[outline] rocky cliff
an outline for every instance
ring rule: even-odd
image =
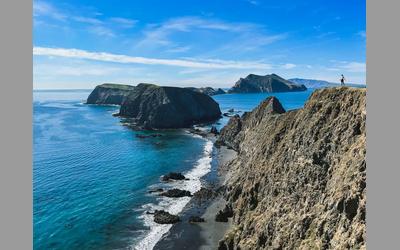
[[[224,94],[227,93],[222,89],[221,88],[215,89],[211,87],[204,87],[198,88],[192,87],[188,87],[186,88],[197,92],[198,92],[206,94],[210,96]]]
[[[251,93],[266,92],[270,93],[275,92],[283,92],[300,91],[304,91],[308,88],[301,84],[296,84],[284,79],[276,74],[267,75],[263,76],[253,74],[249,74],[246,78],[240,78],[235,84],[228,92],[231,93]]]
[[[226,198],[233,211],[233,225],[220,242],[219,249],[365,249],[366,231],[365,223],[366,209],[366,133],[365,129],[366,113],[366,89],[346,88],[329,88],[315,91],[302,109],[285,112],[279,108],[277,99],[269,99],[254,110],[243,117],[233,117],[230,122],[232,126],[223,129],[220,140],[226,144],[235,142],[238,156],[228,164],[229,171],[226,182]]]
[[[107,83],[106,84],[102,84],[97,86],[96,87],[87,98],[87,104],[108,104],[121,105],[124,100],[129,93],[131,91],[135,88],[134,87],[129,85],[113,84]]]
[[[209,122],[217,119],[222,115],[218,104],[212,98],[207,95],[184,88],[159,86],[151,84],[139,84],[127,97],[121,106],[119,116],[131,118],[132,122],[137,126],[145,128],[181,128],[188,127],[194,124]]]

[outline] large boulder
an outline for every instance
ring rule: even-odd
[[[229,91],[229,93],[256,93],[265,92],[269,93],[276,92],[284,92],[301,91],[305,91],[307,88],[302,84],[296,84],[285,79],[275,74],[273,74],[262,76],[253,74],[249,74],[246,78],[240,78],[235,84]]]
[[[163,210],[155,210],[154,215],[154,222],[158,223],[159,224],[173,224],[179,222],[180,220],[179,216],[175,215],[173,215]]]
[[[162,176],[161,180],[163,181],[178,180],[184,180],[185,178],[185,176],[183,174],[174,172],[171,172],[167,174]]]
[[[163,196],[173,198],[178,198],[187,196],[190,197],[193,195],[190,192],[190,191],[178,189],[174,188],[166,191],[162,193],[161,192],[161,196]]]
[[[121,106],[119,115],[123,117],[131,118],[133,125],[147,129],[156,128],[160,129],[175,128],[184,128],[196,124],[214,121],[222,115],[218,103],[206,94],[199,93],[185,88],[159,86],[151,84],[139,84],[127,97]]]
[[[117,105],[121,105],[122,103],[128,95],[134,88],[134,86],[118,84],[105,83],[97,86],[95,88],[88,97],[86,103],[89,104]]]

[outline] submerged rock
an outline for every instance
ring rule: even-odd
[[[154,222],[158,223],[159,224],[173,224],[179,222],[180,220],[179,216],[175,215],[173,215],[163,210],[155,210],[154,215]]]
[[[186,128],[192,125],[214,121],[222,115],[218,103],[206,94],[199,93],[188,89],[175,87],[166,87],[149,84],[139,84],[134,90],[130,92],[121,106],[119,115],[123,117],[133,118],[131,120],[136,126],[148,129]]]
[[[161,180],[163,181],[178,180],[184,180],[185,178],[185,176],[183,174],[174,172],[171,172],[167,174],[162,176]]]
[[[193,195],[190,192],[190,191],[178,189],[174,188],[166,191],[160,194],[162,196],[173,198],[177,198],[186,196],[190,197]]]
[[[268,75],[262,76],[253,74],[249,74],[246,78],[240,78],[235,84],[229,91],[229,93],[256,93],[265,92],[269,93],[276,92],[285,92],[300,91],[304,91],[308,89],[302,84],[296,84],[287,80],[286,80],[279,76],[275,74]]]
[[[161,188],[156,188],[158,189],[153,189],[148,191],[148,193],[159,193],[165,191]]]
[[[88,97],[86,103],[89,104],[106,104],[121,105],[122,103],[129,94],[135,87],[134,86],[118,84],[105,83],[97,86],[95,88]]]

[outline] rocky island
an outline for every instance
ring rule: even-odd
[[[136,126],[147,129],[185,128],[195,124],[211,122],[221,117],[221,112],[218,104],[212,98],[205,94],[193,91],[189,89],[176,87],[168,87],[142,83],[138,85],[130,92],[121,105],[119,113],[120,117],[130,118],[130,122]]]
[[[263,76],[253,74],[249,74],[246,78],[240,78],[235,84],[227,93],[255,93],[266,92],[266,93],[279,92],[305,91],[307,89],[304,85],[300,84],[296,84],[284,79],[276,74],[272,74]]]
[[[232,225],[220,242],[218,248],[222,250],[227,249],[366,249],[366,227],[365,223],[366,211],[366,132],[365,128],[366,114],[366,89],[342,87],[316,90],[302,109],[285,112],[276,98],[269,98],[252,111],[240,117],[236,115],[221,132],[219,143],[223,145],[231,145],[238,153],[237,157],[227,164],[228,173],[225,182],[225,196],[228,206],[232,211]]]
[[[95,88],[88,97],[86,103],[89,104],[98,104],[111,105],[109,104],[116,105],[121,105],[130,91],[134,90],[134,86],[118,84],[105,83],[97,86]]]
[[[206,94],[210,96],[224,94],[227,93],[222,89],[221,88],[215,89],[211,87],[202,87],[198,88],[192,87],[187,87],[187,89],[191,89],[190,90]]]

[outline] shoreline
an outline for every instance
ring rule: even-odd
[[[192,198],[180,213],[181,222],[172,225],[168,232],[156,243],[153,249],[200,249],[198,250],[215,249],[218,247],[218,243],[223,237],[225,233],[230,227],[232,219],[230,217],[228,222],[215,222],[215,216],[218,211],[224,208],[226,203],[222,195],[219,192],[216,196],[204,201],[199,201],[194,198]],[[210,172],[205,175],[201,178],[202,187],[217,191],[224,183],[226,176],[226,172],[223,167],[228,162],[236,157],[236,152],[224,146],[218,147],[213,146],[212,161]],[[205,222],[197,223],[188,223],[189,216],[199,216],[205,219]],[[216,137],[212,135],[206,135],[205,138],[214,142]]]
[[[149,232],[142,236],[141,240],[132,246],[133,249],[154,249],[156,244],[163,239],[164,236],[168,234],[174,225],[172,224],[159,224],[154,221],[153,214],[147,213],[156,210],[163,210],[173,214],[179,214],[182,220],[181,215],[192,201],[192,197],[182,197],[178,198],[160,197],[156,203],[147,203],[142,206],[145,210],[140,217],[144,222],[145,226],[149,227]],[[205,142],[203,152],[195,165],[184,173],[186,177],[191,180],[180,181],[164,184],[170,188],[176,188],[189,191],[193,194],[203,187],[202,178],[211,171],[212,165],[211,167],[213,149],[214,147],[212,138],[205,137],[191,133],[192,136],[202,138]]]

